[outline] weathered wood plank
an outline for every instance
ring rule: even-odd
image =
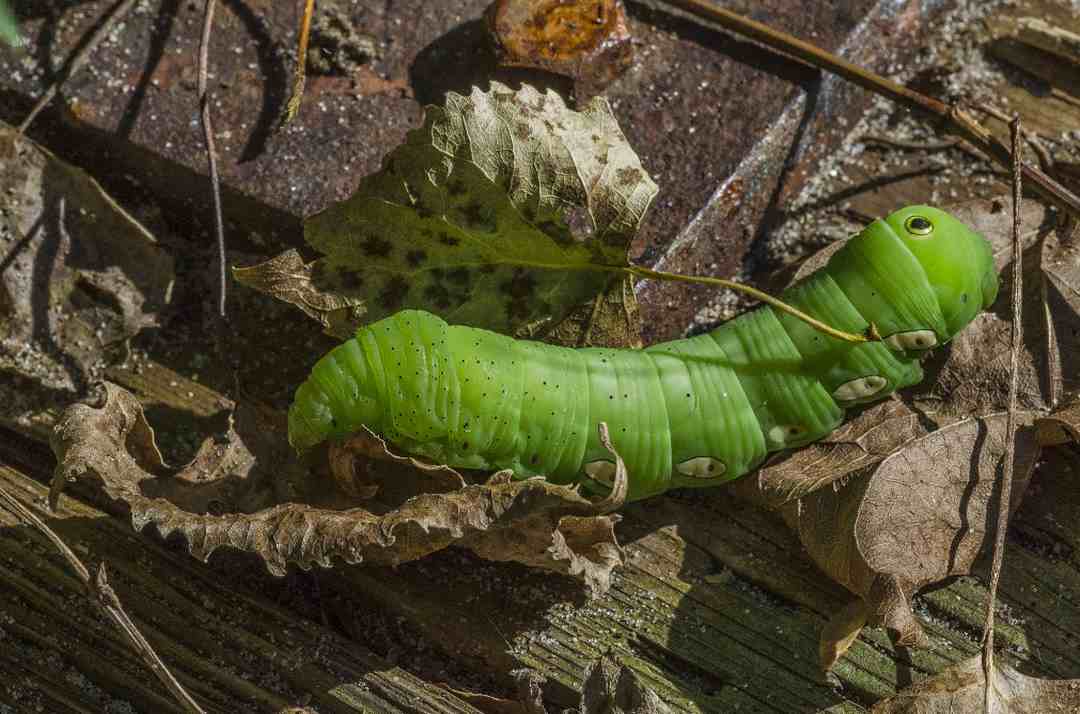
[[[324,712],[363,712],[476,714],[476,710],[453,695],[383,661],[361,645],[279,607],[182,554],[178,554],[131,530],[130,525],[66,495],[50,525],[89,563],[106,560],[111,581],[126,609],[184,686],[212,712],[277,711],[286,706],[309,703]],[[0,701],[20,711],[39,705],[47,712],[97,712],[107,703],[127,702],[139,711],[176,712],[181,711],[111,626],[86,600],[80,583],[47,540],[0,509],[0,673]],[[42,505],[48,489],[19,469],[0,463],[0,486],[26,504]]]

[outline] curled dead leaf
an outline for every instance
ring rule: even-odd
[[[492,560],[512,560],[577,577],[596,595],[608,590],[611,571],[623,561],[613,528],[618,518],[609,514],[625,501],[628,478],[619,456],[613,494],[594,502],[581,496],[576,488],[551,484],[541,479],[513,480],[507,471],[495,475],[484,484],[472,484],[444,493],[420,493],[382,514],[359,508],[337,509],[294,503],[265,504],[275,474],[303,467],[283,445],[287,443],[272,426],[251,429],[267,442],[245,436],[243,446],[203,447],[211,454],[162,479],[150,473],[163,467],[159,456],[154,460],[153,434],[135,397],[116,385],[106,384],[101,403],[71,406],[58,421],[51,444],[58,461],[53,484],[54,495],[70,480],[86,481],[128,505],[136,531],[154,523],[165,538],[174,531],[184,535],[191,553],[204,561],[218,548],[227,546],[260,555],[272,574],[283,575],[288,564],[330,567],[334,561],[396,565],[456,544],[467,547]],[[215,498],[233,508],[248,506],[262,510],[208,514]],[[225,440],[240,440],[234,429]]]
[[[454,491],[466,485],[464,478],[450,466],[431,464],[419,459],[392,453],[384,439],[362,425],[361,430],[342,441],[331,443],[328,450],[330,471],[339,487],[346,493],[363,500],[373,498],[385,482],[390,481],[396,487],[405,486],[404,491],[412,494]],[[386,467],[386,461],[393,462],[401,467],[390,473]],[[373,461],[380,467],[373,469]]]
[[[242,284],[278,298],[297,307],[309,317],[318,321],[329,334],[345,337],[350,336],[360,324],[365,310],[362,299],[337,293],[321,291],[314,283],[312,277],[315,262],[306,263],[296,250],[289,250],[257,266],[232,268],[233,276]]]
[[[107,350],[158,322],[158,313],[169,303],[174,279],[173,261],[146,229],[111,198],[93,178],[80,169],[65,162],[14,129],[0,122],[0,186],[4,187],[0,220],[0,244],[5,244],[0,273],[0,375],[0,398],[5,403],[0,422],[25,428],[35,413],[82,396],[107,365]]]
[[[888,627],[901,645],[916,645],[925,641],[925,635],[911,609],[911,598],[922,587],[954,575],[969,573],[984,545],[992,540],[992,525],[996,518],[1002,458],[1006,440],[1006,414],[996,414],[985,417],[963,419],[913,441],[886,458],[869,474],[852,480],[841,489],[820,489],[783,512],[816,564],[827,574],[866,602],[863,614],[849,608],[837,614],[824,631],[821,646],[824,664],[831,664],[853,640],[864,620],[871,625]],[[1022,428],[1016,436],[1012,508],[1018,506],[1039,451],[1032,428]],[[1023,423],[1031,424],[1033,414],[1023,413]]]
[[[1050,446],[1080,442],[1080,396],[1074,395],[1070,400],[1047,416],[1036,420],[1037,437],[1039,442],[1042,446]]]
[[[980,656],[974,657],[956,664],[933,676],[920,681],[897,694],[879,702],[872,707],[871,714],[952,714],[971,712],[983,712],[985,680]],[[1027,676],[1004,664],[997,664],[993,673],[991,685],[991,713],[996,714],[1064,714],[1080,711],[1080,680],[1049,680]]]
[[[890,399],[867,408],[824,439],[773,460],[754,472],[734,482],[731,486],[740,497],[767,508],[779,508],[830,484],[834,484],[861,470],[874,465],[899,448],[928,432],[928,417],[916,412],[900,400]]]

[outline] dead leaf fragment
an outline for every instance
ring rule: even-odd
[[[872,707],[871,714],[951,714],[983,712],[985,680],[980,657],[972,657],[913,685],[896,695],[879,702]],[[991,713],[996,714],[1065,714],[1080,711],[1080,680],[1049,680],[1027,676],[1004,664],[995,666],[991,686]]]
[[[861,470],[878,463],[894,451],[928,432],[927,417],[916,412],[900,400],[889,399],[870,407],[821,440],[769,462],[763,467],[731,484],[738,496],[767,508],[779,508],[830,484],[834,484]]]
[[[313,283],[312,276],[314,262],[307,264],[296,250],[289,250],[257,266],[232,268],[233,274],[237,281],[257,290],[274,296],[297,307],[311,318],[319,321],[328,333],[340,336],[350,336],[360,324],[365,310],[362,299],[322,291]]]
[[[305,221],[305,240],[325,256],[306,266],[296,255],[283,255],[267,263],[236,271],[237,279],[300,307],[341,338],[351,336],[350,322],[339,320],[343,306],[371,322],[404,308],[426,309],[454,322],[510,333],[519,325],[544,320],[557,322],[575,307],[609,287],[611,266],[627,265],[627,248],[658,189],[623,136],[607,102],[597,97],[580,111],[570,110],[555,92],[542,93],[527,85],[516,92],[494,82],[487,93],[476,88],[468,97],[450,93],[442,107],[428,106],[423,126],[409,133],[405,142],[385,157],[382,170],[366,177],[350,198]]]
[[[80,169],[66,163],[0,121],[0,186],[4,187],[0,220],[0,374],[21,376],[23,383],[0,377],[0,397],[6,405],[0,420],[16,425],[47,402],[53,407],[82,395],[106,366],[105,347],[121,343],[145,328],[157,324],[158,313],[168,304],[174,278],[173,261],[148,231],[109,197],[95,180]]]
[[[175,474],[156,477],[149,472],[163,466],[152,458],[153,434],[135,397],[116,385],[106,384],[101,403],[72,405],[57,423],[51,445],[59,463],[54,475],[54,494],[68,481],[83,480],[103,490],[111,498],[127,502],[136,531],[154,523],[164,537],[176,531],[184,535],[191,553],[204,561],[219,547],[228,546],[260,555],[272,574],[283,575],[288,564],[329,567],[336,561],[397,565],[456,544],[469,547],[492,560],[512,560],[566,574],[582,581],[597,595],[609,588],[611,570],[623,562],[613,529],[618,517],[609,514],[624,502],[629,478],[618,455],[613,495],[593,503],[580,495],[576,488],[551,484],[541,479],[513,480],[509,472],[496,473],[489,481],[441,493],[422,493],[381,514],[361,508],[333,509],[292,502],[267,507],[265,497],[277,473],[302,468],[280,437],[281,425],[252,429],[265,437],[247,437],[243,449],[227,444],[203,448],[209,452]],[[208,513],[215,498],[230,508],[262,508],[254,512]]]
[[[1002,455],[1005,447],[1006,414],[996,414],[985,417],[965,419],[914,440],[885,459],[869,474],[850,481],[843,489],[820,489],[783,513],[818,567],[866,602],[865,620],[869,625],[889,627],[901,645],[924,643],[926,637],[911,609],[910,600],[920,588],[953,575],[967,574],[986,543],[993,541],[989,534],[996,518]],[[861,628],[859,613],[847,609],[837,614],[823,633],[821,649],[826,665],[839,656]],[[1024,428],[1017,434],[1012,508],[1019,504],[1039,451],[1032,428]],[[1031,423],[1033,415],[1026,413],[1021,423]]]
[[[331,443],[328,450],[330,471],[339,487],[346,493],[363,500],[373,498],[385,482],[397,490],[412,494],[454,491],[467,485],[461,474],[449,466],[432,464],[416,458],[398,455],[392,452],[384,440],[365,426],[361,426],[360,430],[343,441]],[[402,467],[390,473],[386,467],[388,460]]]
[[[1037,437],[1041,446],[1051,446],[1064,444],[1072,442],[1080,442],[1080,395],[1074,395],[1072,399],[1047,416],[1036,420]]]

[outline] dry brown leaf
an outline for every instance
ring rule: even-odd
[[[413,495],[421,493],[446,492],[462,488],[467,484],[461,474],[449,466],[431,464],[416,458],[398,455],[392,452],[384,440],[365,426],[361,426],[361,430],[342,441],[330,443],[328,451],[330,471],[339,487],[346,493],[362,500],[373,499],[378,492],[388,486],[398,492]],[[389,473],[387,467],[388,460],[401,467]],[[388,499],[398,503],[406,500],[399,497]]]
[[[288,564],[330,566],[335,559],[350,563],[400,564],[455,544],[469,547],[490,560],[512,560],[570,575],[583,581],[593,593],[603,593],[610,585],[610,571],[622,562],[614,532],[617,516],[608,515],[625,501],[628,477],[617,454],[616,487],[608,497],[593,503],[579,494],[576,488],[551,484],[541,479],[514,481],[508,471],[497,474],[483,484],[471,484],[450,492],[417,495],[383,514],[359,508],[340,509],[320,508],[301,502],[264,507],[275,474],[303,468],[290,454],[281,452],[280,426],[265,425],[251,430],[261,435],[237,446],[206,447],[191,465],[170,476],[154,477],[164,468],[142,409],[135,397],[118,386],[105,383],[103,400],[97,405],[79,404],[70,407],[58,422],[51,444],[59,462],[54,477],[54,496],[67,481],[85,480],[101,488],[109,497],[127,502],[136,531],[153,522],[165,538],[174,531],[183,534],[193,555],[204,560],[219,547],[228,546],[260,555],[273,574],[283,574]],[[231,511],[222,515],[207,515],[215,499],[232,509],[247,505],[263,509],[252,513]],[[605,427],[600,437],[610,448]],[[237,439],[234,429],[225,441]]]
[[[580,714],[671,714],[672,710],[659,697],[656,693],[640,682],[633,670],[619,662],[609,655],[605,655],[592,663],[586,672],[580,709]]]
[[[1080,396],[1074,394],[1073,398],[1046,417],[1036,420],[1037,438],[1042,446],[1060,445],[1072,442],[1080,442]]]
[[[900,400],[891,399],[872,406],[820,441],[775,459],[756,471],[734,482],[731,486],[740,497],[766,507],[777,508],[811,493],[827,484],[839,481],[880,461],[897,449],[928,432],[930,418],[916,412]]]
[[[156,325],[158,313],[168,302],[174,278],[173,261],[147,230],[110,198],[96,181],[80,169],[66,163],[0,121],[0,186],[4,187],[0,217],[0,375],[0,398],[5,404],[0,421],[24,427],[44,405],[57,406],[83,394],[106,366],[105,349],[123,342],[146,327]]]
[[[844,489],[821,489],[785,509],[784,515],[817,565],[835,580],[866,601],[865,620],[869,625],[889,627],[901,645],[923,644],[926,636],[911,610],[910,599],[922,587],[953,575],[969,573],[989,536],[997,511],[996,500],[1006,439],[1006,414],[965,419],[914,440],[885,459],[871,474],[850,481]],[[862,626],[862,618],[856,610],[846,609],[837,614],[823,633],[821,649],[825,664],[831,664]],[[1018,432],[1014,466],[1013,509],[1019,504],[1039,450],[1031,427]],[[1030,425],[1033,415],[1025,412],[1023,421]]]
[[[976,656],[954,665],[934,676],[920,681],[900,693],[879,702],[871,710],[871,714],[979,714],[983,712],[985,680],[980,657]],[[1080,710],[1080,680],[1049,680],[1030,677],[1002,664],[997,666],[993,675],[991,709],[992,714],[1071,714]]]
[[[318,321],[329,335],[348,336],[362,323],[362,317],[365,311],[363,300],[357,297],[319,290],[313,283],[314,262],[306,263],[297,250],[288,250],[259,265],[232,268],[234,277],[242,284],[278,298],[297,307],[309,317]]]

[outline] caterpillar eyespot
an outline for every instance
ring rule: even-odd
[[[934,229],[933,223],[928,219],[921,215],[912,215],[905,220],[904,225],[905,230],[912,236],[919,238],[927,238],[933,233]]]
[[[401,451],[451,466],[489,470],[512,469],[518,477],[543,476],[559,483],[580,482],[598,491],[612,486],[616,466],[597,436],[596,423],[607,422],[613,444],[628,468],[630,500],[645,498],[676,486],[709,486],[742,476],[760,465],[770,452],[801,446],[826,435],[842,422],[846,407],[882,398],[922,380],[921,354],[950,340],[997,297],[997,276],[987,240],[948,214],[929,206],[912,206],[875,221],[835,252],[824,267],[782,293],[781,299],[825,323],[850,333],[867,334],[872,325],[888,338],[854,345],[825,335],[800,320],[763,305],[706,333],[637,350],[555,347],[465,326],[453,326],[426,312],[407,310],[360,329],[355,336],[320,359],[297,392],[289,412],[289,442],[301,452],[326,439],[343,437],[366,425]],[[928,224],[935,240],[921,240],[919,234]]]

